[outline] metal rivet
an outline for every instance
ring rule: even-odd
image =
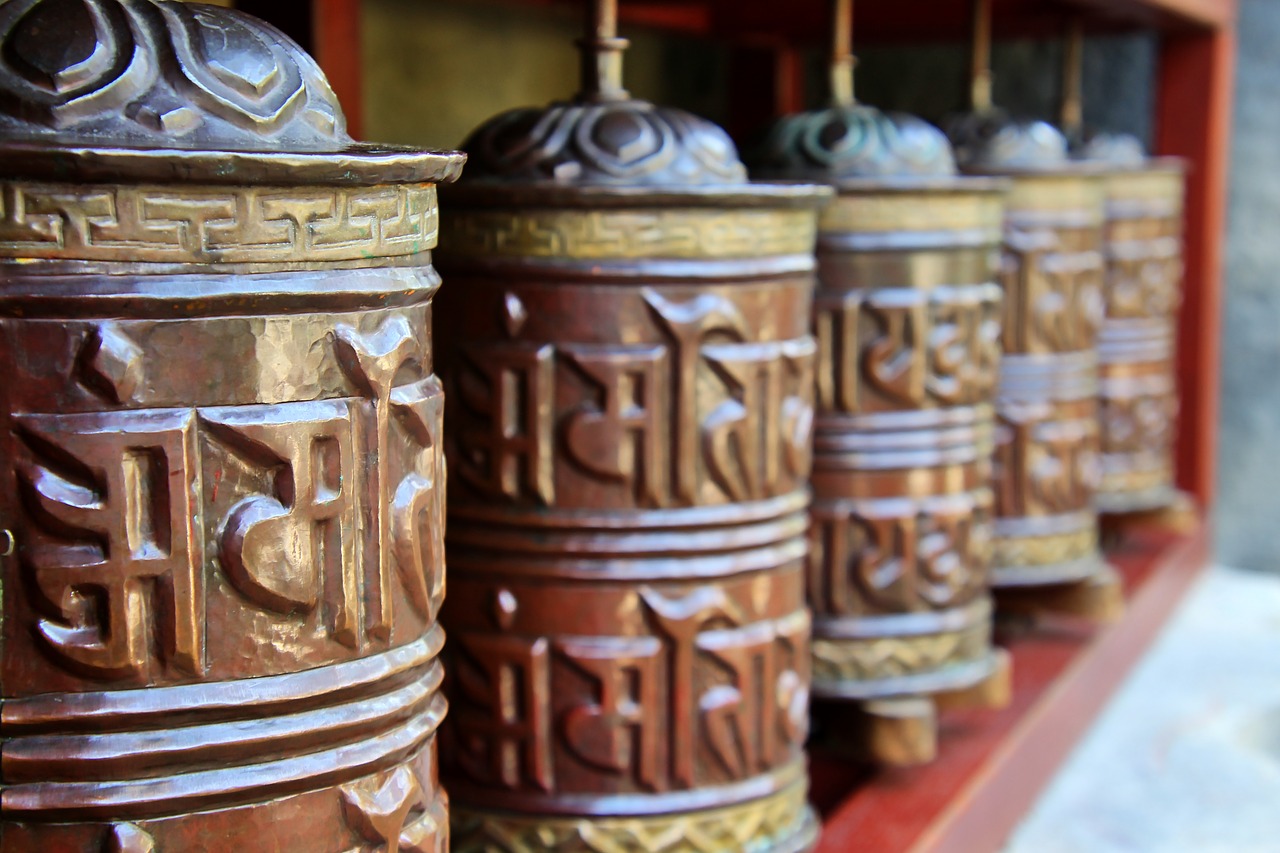
[[[14,553],[16,545],[16,540],[14,535],[10,529],[2,529],[4,544],[4,549],[0,553],[0,557],[8,557]]]

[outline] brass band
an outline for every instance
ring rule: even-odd
[[[605,259],[671,258],[676,259],[764,258],[769,256],[811,253],[815,235],[813,212],[800,209],[666,208],[578,209],[567,207],[541,210],[459,209],[446,221],[444,238],[452,257],[478,256],[512,258]]]
[[[503,812],[454,807],[452,847],[458,853],[499,849],[513,853],[694,853],[725,850],[766,850],[770,853],[798,853],[811,847],[818,837],[818,820],[806,801],[807,782],[802,778],[782,790],[760,798],[719,809],[637,817],[532,817]]]

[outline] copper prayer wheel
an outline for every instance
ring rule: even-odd
[[[992,577],[996,586],[1044,585],[1086,580],[1107,569],[1099,550],[1095,497],[1099,471],[1097,334],[1102,312],[1103,257],[1102,253],[1103,185],[1100,175],[1064,167],[1007,172],[1013,179],[1006,210],[1006,238],[1002,278],[1005,300],[1003,351],[998,392],[995,466],[996,519]]]
[[[443,396],[431,364],[430,305],[439,281],[429,262],[437,231],[436,184],[456,177],[462,155],[372,148],[351,143],[334,96],[312,60],[274,29],[229,9],[145,0],[11,0],[0,7],[0,356],[4,369],[0,515],[10,547],[3,561],[3,850],[89,851],[443,849],[448,847],[447,800],[437,781],[434,733],[445,711],[437,611],[443,594]]]
[[[1177,309],[1181,301],[1182,251],[1182,217],[1185,176],[1183,161],[1171,158],[1148,159],[1132,147],[1098,137],[1080,151],[1083,159],[1105,165],[1106,245],[1105,315],[1099,332],[1101,467],[1097,504],[1102,513],[1122,513],[1155,510],[1173,505],[1177,498],[1173,458],[1174,426],[1179,406],[1175,377]]]
[[[1106,206],[1104,316],[1098,335],[1101,468],[1096,504],[1103,513],[1143,512],[1173,507],[1179,500],[1174,478],[1173,441],[1179,402],[1175,383],[1176,317],[1181,300],[1183,204],[1186,165],[1177,158],[1149,158],[1137,138],[1124,133],[1084,133],[1082,89],[1083,29],[1077,20],[1066,28],[1061,123],[1076,159],[1098,165],[1104,172]]]
[[[1000,357],[1001,293],[997,280],[1005,182],[959,176],[946,135],[917,118],[883,113],[852,98],[848,3],[837,2],[832,107],[783,117],[770,131],[753,162],[759,175],[831,182],[838,196],[820,215],[817,253],[819,269],[813,324],[817,348],[815,441],[808,600],[814,612],[813,691],[816,699],[861,700],[863,716],[822,708],[832,742],[855,747],[862,757],[889,763],[917,763],[934,757],[936,737],[932,703],[898,703],[893,712],[901,735],[903,707],[921,709],[918,737],[888,739],[876,734],[875,710],[892,701],[967,689],[1003,678],[1003,659],[992,650],[988,572],[991,555],[993,496],[990,482],[995,390]]]
[[[1095,589],[1100,594],[1086,597],[1085,614],[1109,619],[1118,609],[1118,587],[1100,552],[1095,497],[1099,477],[1098,376],[1097,336],[1103,313],[1104,185],[1100,170],[1068,160],[1066,137],[1044,121],[1015,121],[990,104],[989,0],[975,2],[973,112],[952,121],[948,128],[961,167],[968,173],[1003,176],[1012,180],[1005,211],[1002,283],[1004,292],[1003,351],[996,402],[997,420],[994,463],[995,525],[992,582],[998,589],[1068,585]]]
[[[450,193],[441,262],[454,293],[439,305],[440,363],[451,403],[448,424],[450,601],[442,617],[449,633],[450,713],[445,762],[457,850],[804,850],[816,836],[816,820],[806,804],[804,745],[808,716],[810,618],[803,599],[815,343],[807,331],[812,298],[816,209],[830,192],[821,187],[749,185],[730,139],[718,128],[686,113],[631,100],[621,88],[613,8],[590,5],[583,92],[575,101],[502,114],[484,125],[464,144],[476,171]]]

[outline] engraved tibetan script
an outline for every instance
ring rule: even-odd
[[[707,484],[730,500],[760,499],[791,490],[808,467],[815,343],[809,336],[779,341],[751,341],[741,311],[726,297],[707,293],[680,302],[646,289],[642,297],[663,340],[621,344],[556,343],[518,339],[525,319],[520,301],[508,293],[505,326],[509,340],[462,346],[456,376],[461,426],[455,431],[458,477],[482,495],[555,506],[559,460],[568,464],[571,474],[623,486],[638,507],[655,508],[696,504],[707,498]]]
[[[18,461],[23,497],[39,535],[25,550],[38,593],[58,619],[40,619],[38,632],[60,658],[85,675],[109,678],[147,678],[153,665],[153,646],[169,668],[193,676],[204,671],[204,590],[201,535],[189,510],[189,488],[200,489],[194,412],[183,410],[95,414],[18,416],[19,429],[29,454]]]
[[[814,525],[809,574],[809,598],[818,613],[846,616],[861,615],[865,610],[895,612],[954,605],[980,584],[985,572],[990,544],[990,493],[984,489],[977,492],[934,498],[922,504],[909,499],[887,499],[874,506],[852,502],[817,502],[812,511]]]
[[[210,537],[217,563],[244,604],[287,617],[304,616],[320,607],[329,636],[351,648],[390,642],[397,580],[409,606],[424,620],[433,619],[443,596],[443,517],[442,392],[435,377],[392,388],[389,382],[405,361],[396,356],[365,389],[370,396],[263,405],[122,411],[96,414],[16,415],[22,446],[16,468],[32,532],[22,551],[47,613],[36,629],[61,660],[81,675],[107,679],[168,677],[204,674],[205,538]],[[166,670],[154,670],[157,654]]]
[[[1000,356],[1000,290],[994,285],[936,287],[930,294],[911,290],[851,291],[817,296],[814,325],[817,348],[816,386],[818,403],[823,411],[857,414],[867,410],[875,397],[891,408],[915,408],[931,402],[942,405],[966,405],[985,400],[994,384]]]
[[[721,778],[740,779],[764,772],[787,760],[807,735],[808,612],[798,611],[776,619],[752,620],[719,587],[703,587],[677,598],[646,588],[637,593],[652,635],[536,637],[466,633],[455,636],[460,652],[453,672],[459,686],[453,716],[458,764],[472,779],[513,789],[558,791],[556,766],[568,760],[609,777],[626,779],[635,789],[656,792],[692,788],[705,783],[697,754],[705,734]]]

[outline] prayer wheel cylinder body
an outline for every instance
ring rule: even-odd
[[[1003,356],[998,387],[994,485],[996,501],[992,578],[995,586],[1031,586],[1082,581],[1106,569],[1099,550],[1095,495],[1099,479],[1099,457],[1097,332],[1102,319],[1104,184],[1099,172],[1084,167],[1014,171],[1005,219]]]
[[[436,615],[443,593],[443,393],[431,370],[431,300],[439,281],[429,262],[437,231],[436,183],[455,178],[463,157],[355,145],[321,73],[301,50],[269,27],[228,9],[147,2],[45,3],[16,0],[1,8],[0,268],[0,360],[7,374],[0,411],[0,514],[12,547],[3,560],[3,850],[115,851],[261,850],[333,853],[355,849],[448,849],[447,800],[437,781],[434,732],[445,712]],[[42,74],[65,74],[65,84],[50,88]]]
[[[1103,512],[1120,513],[1154,509],[1169,505],[1176,495],[1173,458],[1174,426],[1179,405],[1175,379],[1176,324],[1181,295],[1184,170],[1180,160],[1155,159],[1140,167],[1112,169],[1106,173],[1106,252],[1105,317],[1099,332],[1101,465],[1098,505]]]
[[[992,543],[993,496],[990,482],[995,388],[1000,358],[1001,294],[997,279],[1005,183],[979,178],[841,180],[836,199],[819,218],[819,276],[814,325],[818,346],[809,602],[814,611],[814,696],[863,699],[923,694],[975,684],[991,673],[991,605],[987,585]]]
[[[547,162],[575,161],[585,186],[530,187],[522,164],[488,153],[523,149],[489,141],[528,126],[522,118],[485,127],[466,145],[483,178],[451,190],[442,264],[457,290],[439,304],[440,359],[448,393],[450,605],[443,616],[450,639],[451,726],[445,737],[456,850],[737,849],[802,850],[814,841],[817,823],[806,802],[810,619],[804,587],[815,343],[809,333],[817,204],[830,194],[821,187],[751,187],[723,132],[684,114],[624,100],[606,105],[553,105],[551,112],[578,129],[552,138],[593,141],[621,127],[656,127],[657,151],[601,152],[581,142],[547,143]],[[718,184],[681,188],[667,165],[691,151]]]

